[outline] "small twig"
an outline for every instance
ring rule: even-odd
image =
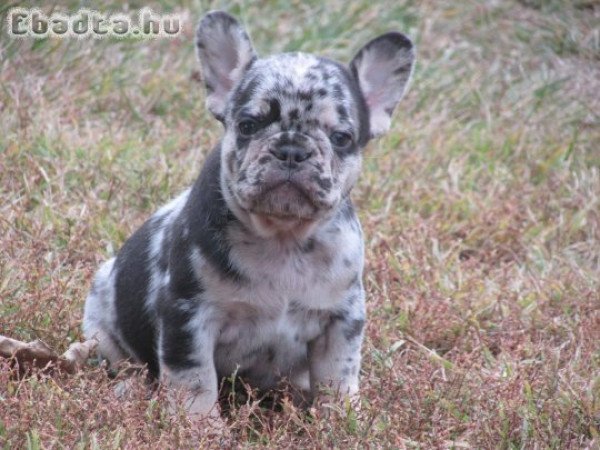
[[[61,355],[59,355],[45,343],[39,339],[28,343],[0,335],[0,357],[14,360],[18,364],[19,370],[22,374],[31,368],[38,368],[44,370],[54,366],[59,368],[69,373],[75,373],[86,361],[97,345],[97,341],[94,339],[83,342],[76,342],[70,345],[66,352]]]

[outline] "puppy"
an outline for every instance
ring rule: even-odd
[[[244,28],[231,16],[220,11],[208,13],[197,26],[196,45],[205,83],[207,108],[224,125],[224,137],[208,157],[194,185],[158,211],[126,241],[118,255],[101,265],[85,305],[83,326],[85,337],[97,339],[99,352],[113,366],[126,359],[142,363],[173,392],[186,392],[182,405],[192,418],[205,418],[214,413],[220,378],[236,372],[255,387],[268,390],[284,378],[313,397],[321,392],[340,398],[357,396],[365,315],[362,231],[349,195],[361,169],[362,150],[369,140],[388,131],[392,113],[405,91],[413,69],[414,51],[411,41],[401,33],[389,32],[367,43],[348,65],[309,54],[292,52],[259,59]]]

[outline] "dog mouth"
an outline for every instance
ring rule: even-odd
[[[258,194],[254,199],[250,208],[250,212],[257,215],[267,217],[276,221],[288,221],[309,220],[313,219],[320,209],[314,202],[309,192],[300,184],[294,181],[288,179],[267,184],[262,186]]]

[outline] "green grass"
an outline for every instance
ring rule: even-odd
[[[156,208],[193,182],[208,151],[219,140],[220,126],[205,110],[193,47],[193,23],[208,9],[224,8],[243,19],[260,54],[292,50],[313,51],[347,61],[366,40],[386,30],[399,29],[409,34],[418,45],[418,64],[410,91],[397,111],[391,132],[365,149],[364,173],[354,193],[367,238],[366,282],[369,316],[361,377],[362,409],[347,416],[335,413],[328,419],[296,410],[279,394],[276,408],[243,396],[228,413],[232,442],[225,444],[190,426],[183,418],[171,420],[162,408],[161,396],[148,401],[142,382],[127,401],[114,398],[114,383],[101,368],[90,367],[71,378],[39,376],[17,381],[0,361],[0,445],[6,448],[186,448],[195,446],[381,448],[594,448],[600,444],[600,134],[600,9],[594,1],[528,1],[344,2],[221,2],[165,1],[129,3],[132,10],[149,5],[157,12],[188,14],[189,20],[181,38],[170,40],[9,40],[3,15],[0,36],[0,334],[24,340],[40,338],[59,350],[81,337],[82,306],[93,273]],[[92,3],[73,1],[59,4],[71,12]],[[120,10],[119,2],[105,1],[94,10]]]

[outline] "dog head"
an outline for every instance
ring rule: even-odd
[[[303,53],[289,53],[258,58],[247,34],[235,19],[224,12],[216,11],[207,14],[199,23],[196,36],[196,45],[207,93],[207,107],[226,129],[221,145],[221,186],[225,200],[236,215],[250,224],[256,232],[265,237],[281,234],[305,235],[321,221],[332,216],[358,179],[361,163],[361,150],[371,138],[385,133],[389,128],[393,110],[402,97],[411,75],[414,61],[414,50],[411,41],[400,33],[387,33],[367,43],[347,66],[325,58]]]

